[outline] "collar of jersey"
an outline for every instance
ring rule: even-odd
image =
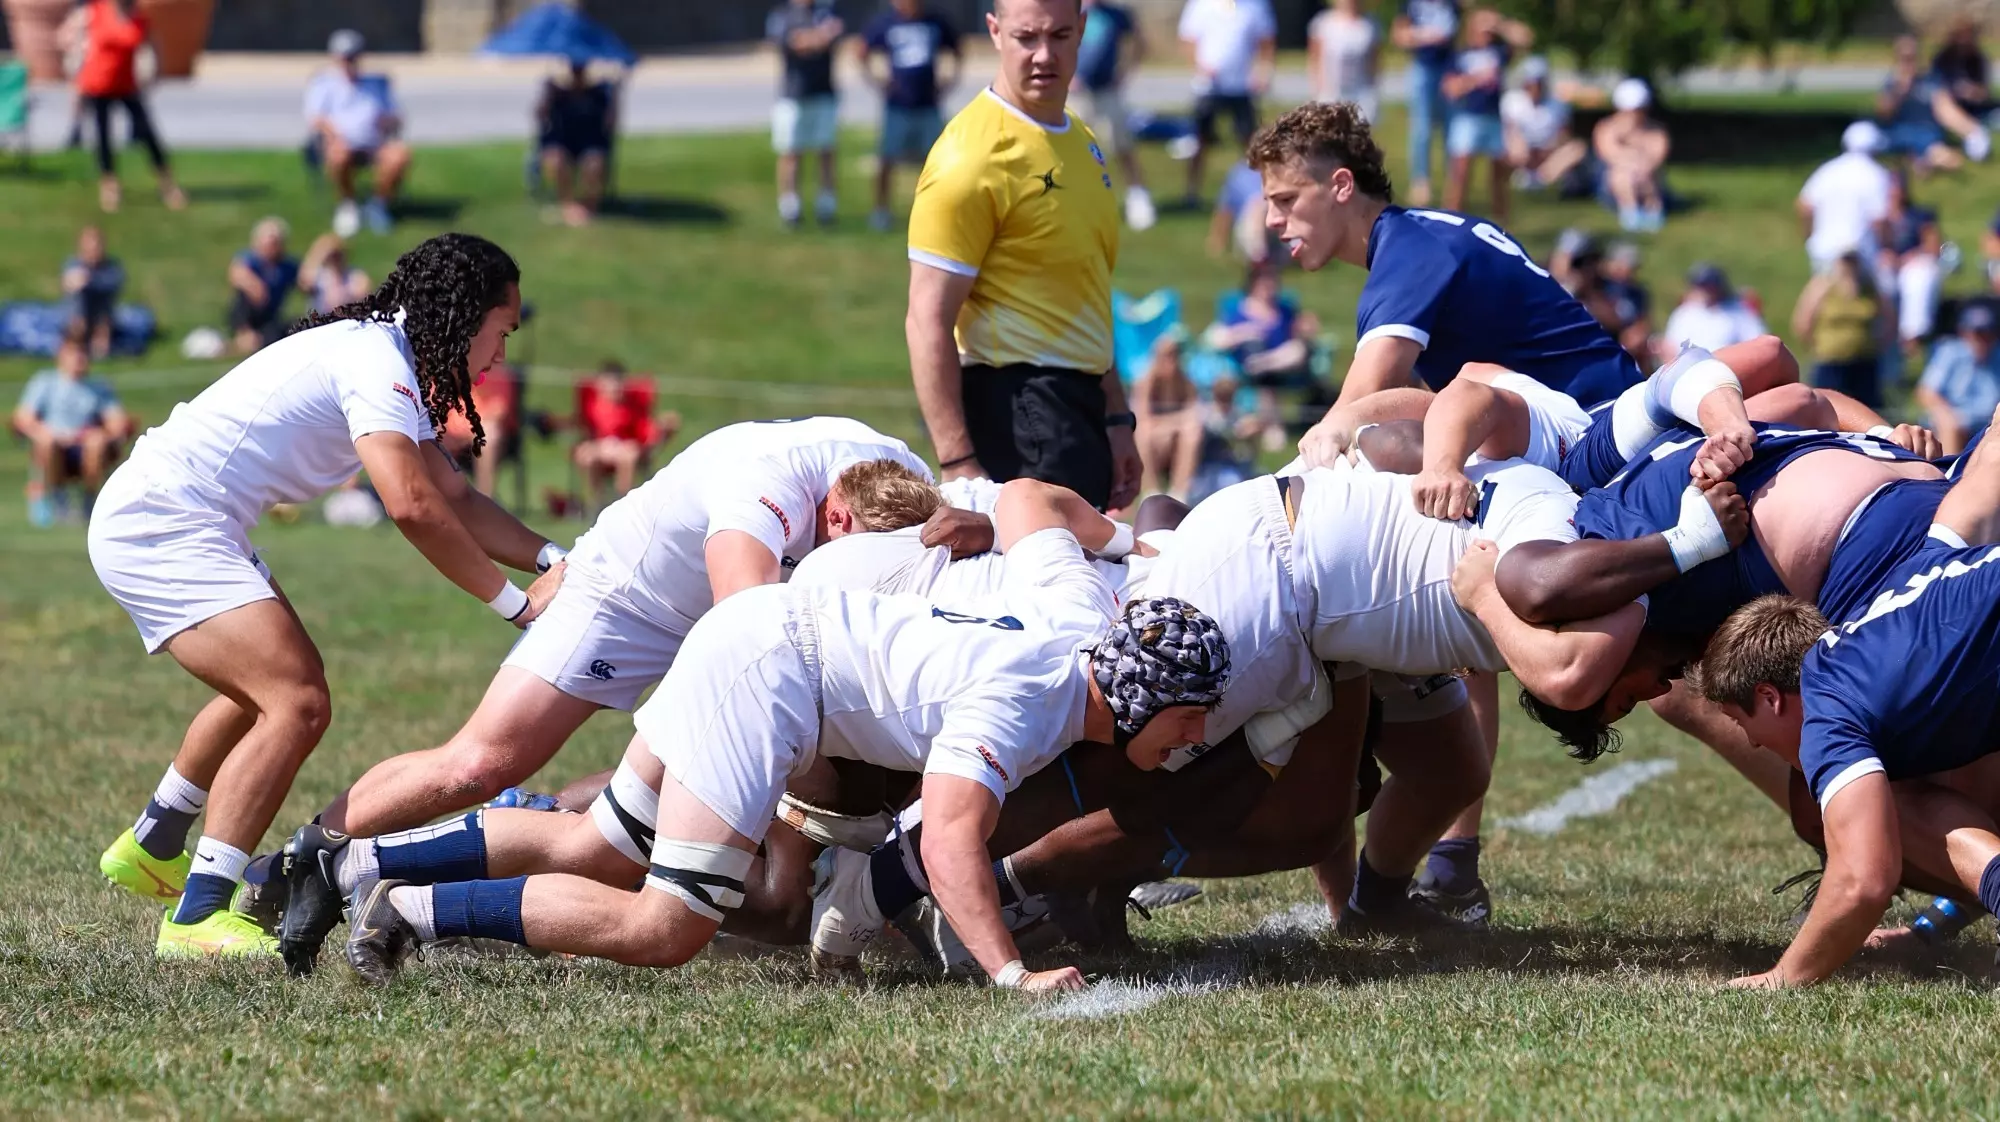
[[[1064,124],[1060,127],[1048,125],[1031,117],[1018,107],[1007,101],[989,86],[982,90],[982,96],[989,97],[1006,111],[1026,123],[1053,135],[1067,134],[1071,126],[1067,113]]]

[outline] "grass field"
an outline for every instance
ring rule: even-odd
[[[23,529],[19,448],[0,444],[0,845],[9,881],[0,913],[0,1116],[498,1117],[578,1113],[746,1118],[959,1116],[1985,1116],[2000,1114],[1991,1065],[1997,1034],[1985,927],[1936,960],[1869,959],[1812,993],[1733,994],[1717,983],[1769,963],[1787,940],[1790,907],[1767,889],[1810,859],[1777,814],[1708,752],[1648,719],[1634,721],[1622,758],[1679,764],[1615,809],[1548,835],[1489,829],[1486,869],[1498,899],[1498,928],[1484,939],[1439,943],[1333,940],[1290,910],[1313,896],[1303,875],[1210,885],[1201,900],[1137,924],[1141,954],[1084,963],[1100,981],[1088,1000],[1043,1001],[926,980],[907,964],[883,960],[867,994],[811,985],[796,953],[755,960],[711,955],[672,975],[577,961],[449,961],[417,967],[388,992],[364,990],[336,969],[299,983],[241,964],[156,964],[149,953],[159,914],[98,882],[94,857],[141,805],[203,695],[170,661],[144,659],[127,619],[94,582],[77,528]],[[898,241],[861,230],[859,169],[850,176],[848,228],[786,236],[772,217],[767,154],[758,138],[638,139],[625,146],[619,181],[639,212],[578,232],[546,226],[519,194],[519,151],[498,146],[423,152],[412,187],[424,212],[389,241],[362,239],[360,260],[379,276],[399,246],[451,225],[487,233],[518,252],[539,317],[521,342],[553,369],[614,357],[667,376],[695,432],[734,418],[838,409],[917,438],[901,346],[903,258]],[[391,530],[341,531],[310,521],[261,529],[257,538],[326,655],[336,720],[285,809],[288,828],[385,754],[440,743],[471,710],[512,634],[421,564]],[[179,161],[197,205],[172,218],[145,201],[136,169],[128,212],[109,223],[113,246],[172,337],[221,317],[223,260],[266,211],[316,231],[326,213],[289,154],[188,154]],[[1764,292],[1778,324],[1805,274],[1789,203],[1813,157],[1777,147],[1750,165],[1685,167],[1675,182],[1702,202],[1651,244],[1648,271],[1667,304],[1687,263],[1712,257]],[[79,156],[0,183],[0,294],[47,295],[76,226],[93,215]],[[1118,279],[1132,291],[1175,284],[1198,310],[1235,278],[1200,252],[1201,217],[1174,215],[1149,235],[1128,238]],[[1512,817],[1555,798],[1587,775],[1525,721],[1508,718],[1489,813]],[[111,367],[134,408],[155,421],[220,367],[187,367],[164,346],[148,361]],[[1992,204],[1992,171],[1926,187],[1953,238],[1972,246]],[[609,715],[589,724],[543,778],[552,783],[611,765],[630,730]],[[1594,208],[1527,203],[1511,225],[1537,253],[1570,222],[1607,227]],[[1299,291],[1336,328],[1350,323],[1360,274],[1339,270],[1299,281]],[[554,445],[532,448],[538,484],[563,477]],[[10,399],[35,363],[0,361],[0,396]],[[566,384],[553,375],[535,384],[535,403],[565,410]]]

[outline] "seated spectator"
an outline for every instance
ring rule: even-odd
[[[1311,382],[1312,345],[1321,328],[1316,318],[1300,310],[1297,300],[1281,291],[1278,267],[1273,261],[1250,267],[1242,296],[1224,300],[1217,322],[1208,329],[1204,340],[1211,349],[1229,354],[1247,382],[1257,390],[1258,420],[1267,449],[1275,451],[1286,443],[1286,433],[1278,404],[1278,389]]]
[[[1643,366],[1649,367],[1651,332],[1649,288],[1636,276],[1642,259],[1638,246],[1630,242],[1619,242],[1610,247],[1600,268],[1603,289],[1612,306],[1613,316],[1610,328],[1625,349],[1639,359]]]
[[[1842,392],[1873,408],[1881,407],[1881,357],[1890,334],[1886,304],[1879,294],[1866,259],[1857,251],[1849,251],[1808,281],[1795,307],[1791,326],[1794,335],[1809,338],[1814,364],[1810,379],[1811,385]]]
[[[1877,116],[1885,131],[1885,151],[1911,158],[1913,170],[1921,176],[1934,169],[1951,170],[1963,166],[1961,155],[1946,142],[1952,134],[1962,139],[1965,156],[1983,161],[1990,151],[1990,139],[1983,127],[1953,100],[1942,79],[1920,67],[1918,40],[1906,34],[1894,40],[1892,71],[1877,99]]]
[[[1226,175],[1213,212],[1207,243],[1210,256],[1221,257],[1233,250],[1251,264],[1260,264],[1272,258],[1275,241],[1265,222],[1266,211],[1261,175],[1244,161],[1239,161]]]
[[[473,473],[475,488],[490,496],[495,492],[498,465],[514,455],[519,445],[521,430],[520,398],[521,376],[505,366],[494,368],[475,380],[472,392],[473,404],[480,417],[486,444],[479,456],[473,453],[474,437],[469,420],[461,410],[449,414],[441,440],[445,452],[465,471]]]
[[[545,180],[553,186],[561,219],[570,226],[585,226],[596,213],[604,192],[611,139],[615,132],[617,101],[615,84],[590,80],[588,59],[571,59],[566,80],[552,77],[545,83],[537,110],[541,166]]]
[[[1848,125],[1842,136],[1843,153],[1819,166],[1805,182],[1794,204],[1805,228],[1805,248],[1814,271],[1824,271],[1848,253],[1859,252],[1872,259],[1880,246],[1891,199],[1893,175],[1874,158],[1883,141],[1881,131],[1872,122],[1858,121]]]
[[[1752,307],[1734,292],[1724,272],[1714,264],[1698,263],[1688,272],[1688,292],[1668,318],[1661,342],[1660,356],[1663,362],[1675,356],[1683,344],[1690,343],[1712,350],[1748,341],[1768,333],[1762,319]]]
[[[227,276],[233,292],[227,318],[234,350],[239,354],[251,354],[286,334],[289,325],[283,310],[288,295],[299,285],[300,273],[299,263],[286,253],[289,225],[281,218],[265,217],[252,230],[250,247],[240,252],[231,260]]]
[[[1184,364],[1185,333],[1178,326],[1156,341],[1148,367],[1133,386],[1130,402],[1136,419],[1135,434],[1143,466],[1140,495],[1162,491],[1187,502],[1203,442],[1202,412],[1197,388],[1189,377]]]
[[[1897,173],[1891,180],[1890,207],[1884,226],[1884,242],[1877,260],[1877,281],[1894,307],[1898,335],[1908,353],[1914,354],[1921,341],[1928,339],[1934,330],[1943,273],[1944,245],[1936,211],[1912,202],[1908,177]]]
[[[1594,236],[1572,227],[1562,232],[1550,260],[1550,273],[1647,369],[1652,365],[1648,291],[1633,278],[1638,259],[1636,248],[1622,243],[1609,254]],[[1615,265],[1611,259],[1614,253],[1619,259]]]
[[[367,273],[349,263],[345,241],[336,234],[328,233],[315,238],[299,268],[299,285],[307,293],[313,313],[328,314],[341,306],[361,300],[372,291],[372,282]]]
[[[627,378],[624,364],[608,359],[580,390],[579,439],[572,453],[573,463],[583,472],[592,507],[602,505],[594,501],[596,488],[606,475],[612,478],[616,498],[629,492],[635,483],[637,471],[648,459],[652,450],[673,437],[681,423],[678,414],[665,411],[656,417],[650,412],[652,403],[650,388]]]
[[[56,494],[66,482],[77,481],[85,494],[84,509],[75,513],[85,516],[108,470],[117,459],[122,442],[129,437],[130,423],[108,382],[90,375],[89,335],[80,323],[73,323],[57,354],[57,368],[40,372],[29,380],[12,417],[13,428],[29,442],[31,450],[26,496],[29,520],[36,527],[50,526],[57,518]]]
[[[2000,337],[2000,319],[1986,302],[1967,303],[1958,316],[1956,336],[1939,340],[1915,390],[1915,398],[1927,413],[1929,427],[1936,433],[1947,455],[1958,454],[1975,435],[1986,427],[1996,406],[2000,406],[2000,361],[1995,354],[1996,337]]]
[[[1592,148],[1601,165],[1601,193],[1617,212],[1621,229],[1633,232],[1656,232],[1663,227],[1665,202],[1662,177],[1671,146],[1666,128],[1649,115],[1653,97],[1647,84],[1639,78],[1626,78],[1615,85],[1612,96],[1613,112],[1599,121],[1593,130]]]
[[[389,209],[410,163],[410,149],[397,137],[401,127],[400,113],[387,75],[361,73],[360,60],[366,43],[359,32],[343,28],[332,35],[328,46],[335,65],[316,74],[305,92],[305,113],[313,143],[318,144],[325,170],[339,196],[333,220],[333,231],[346,239],[358,233],[364,221],[377,234],[387,233],[394,223]],[[365,167],[374,169],[374,193],[364,207],[356,205],[356,174]]]
[[[92,358],[101,358],[109,353],[114,311],[125,280],[124,270],[118,260],[107,256],[104,235],[97,226],[86,226],[79,232],[76,254],[63,264],[61,285],[69,318],[84,325]]]
[[[1989,82],[1988,60],[1980,44],[1980,24],[1973,18],[1962,16],[1951,25],[1945,42],[1933,56],[1930,69],[1957,106],[1975,120],[1984,121],[1995,107]]]
[[[1558,184],[1588,157],[1589,147],[1570,132],[1572,106],[1563,92],[1552,88],[1548,61],[1539,55],[1525,60],[1518,71],[1522,86],[1503,95],[1500,104],[1507,158],[1514,171],[1514,184],[1526,190]]]
[[[1448,103],[1446,142],[1448,169],[1445,204],[1447,210],[1462,210],[1473,161],[1483,156],[1489,161],[1491,216],[1504,223],[1507,217],[1509,178],[1500,105],[1506,70],[1513,49],[1530,44],[1533,35],[1525,26],[1505,19],[1496,11],[1482,9],[1472,12],[1466,21],[1464,45],[1453,53],[1441,86]]]
[[[1188,500],[1193,505],[1222,489],[1250,478],[1255,474],[1254,456],[1245,445],[1247,437],[1262,428],[1255,417],[1242,417],[1235,406],[1240,384],[1232,377],[1222,376],[1210,386],[1208,401],[1201,406],[1201,447]]]

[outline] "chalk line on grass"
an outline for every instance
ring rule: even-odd
[[[1643,761],[1625,761],[1587,778],[1552,801],[1537,807],[1520,816],[1498,819],[1496,825],[1544,836],[1558,833],[1574,819],[1608,814],[1628,795],[1648,781],[1676,770],[1677,761],[1663,758]]]
[[[1037,1014],[1037,1020],[1054,1020],[1101,1019],[1139,1012],[1170,996],[1199,993],[1214,989],[1215,985],[1185,981],[1153,983],[1108,977],[1093,983],[1084,990],[1059,995],[1051,1006]]]

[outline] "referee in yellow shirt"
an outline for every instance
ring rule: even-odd
[[[915,389],[944,477],[1035,478],[1069,487],[1100,507],[1121,508],[1136,499],[1141,474],[1133,424],[1113,362],[1111,280],[1118,247],[1120,207],[1101,151],[1086,126],[1065,108],[1084,25],[1079,0],[997,0],[986,22],[1000,56],[998,78],[951,121],[929,155],[916,192],[909,233],[911,276],[906,332]]]

